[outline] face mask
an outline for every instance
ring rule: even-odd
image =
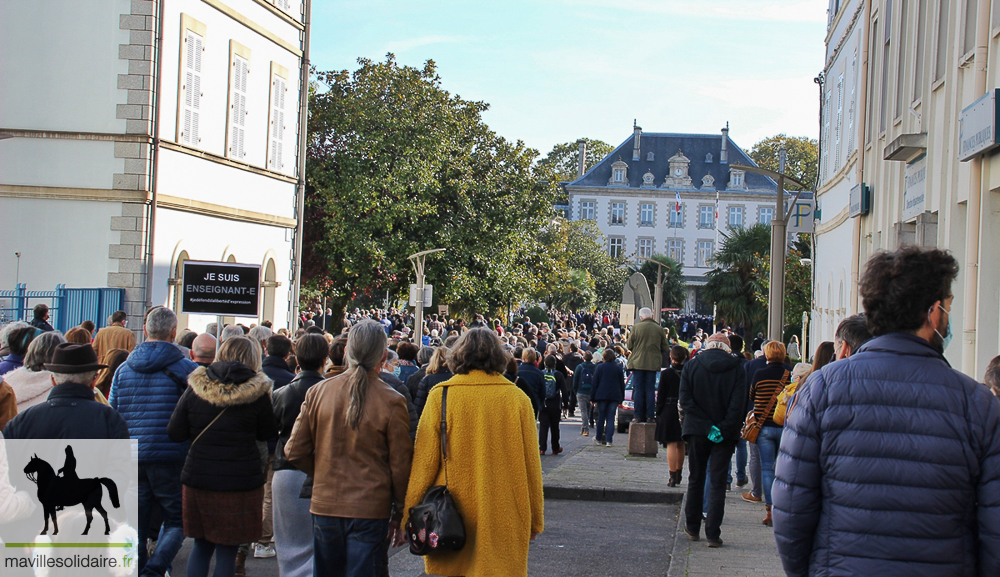
[[[393,372],[394,376],[398,377],[400,374],[400,367],[397,365],[393,367]]]
[[[945,334],[943,335],[935,328],[935,332],[941,340],[942,351],[946,350],[952,340],[953,336],[952,328],[951,327],[950,312],[946,310],[939,304],[937,306],[946,314],[948,315],[948,321],[945,330]]]

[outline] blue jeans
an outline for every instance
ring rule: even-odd
[[[637,370],[633,370],[632,375],[634,410],[635,408],[634,418],[641,423],[655,418],[655,390],[658,371]]]
[[[234,575],[238,546],[226,546],[214,544],[204,539],[198,538],[195,542],[187,566],[187,577],[207,577],[211,559],[214,553],[216,560],[213,577],[229,577]]]
[[[597,431],[597,440],[609,443],[612,442],[615,426],[614,421],[617,404],[618,405],[617,401],[597,401],[598,410]]]
[[[314,577],[375,577],[381,574],[384,563],[382,545],[388,535],[389,525],[388,519],[359,519],[322,516],[313,514],[314,564]]]
[[[184,541],[182,509],[182,491],[180,477],[183,462],[165,464],[161,463],[140,463],[138,467],[138,499],[139,515],[138,538],[138,567],[140,576],[155,575],[161,576],[170,569],[173,560]],[[158,536],[156,549],[150,558],[147,553],[146,545],[149,529],[149,520],[154,507],[159,507],[162,512],[162,527]]]
[[[776,459],[780,445],[780,441],[783,430],[781,427],[763,426],[758,437],[757,442],[761,463],[761,473],[765,503],[767,505],[772,505],[772,487],[775,477],[775,467]]]
[[[741,437],[737,444],[736,454],[737,474],[737,481],[745,481],[747,478],[747,472],[748,454],[747,441]]]

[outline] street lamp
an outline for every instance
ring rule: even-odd
[[[417,341],[418,345],[422,345],[423,308],[425,303],[423,302],[425,281],[424,272],[424,263],[425,257],[429,254],[440,252],[447,250],[442,248],[429,250],[416,253],[408,257],[415,270],[418,289],[418,297],[415,304],[416,308],[416,312],[414,326],[414,337]]]
[[[653,259],[639,256],[638,259],[656,264],[657,266],[657,280],[655,285],[654,300],[654,314],[658,325],[661,324],[662,306],[663,278],[662,275],[663,268],[666,267],[669,273],[670,269],[670,266],[659,261]]]
[[[782,341],[782,329],[783,325],[785,261],[787,246],[787,224],[794,206],[802,191],[807,190],[808,186],[797,180],[784,174],[786,151],[782,148],[780,154],[780,165],[779,173],[759,167],[736,164],[730,166],[735,169],[765,175],[777,181],[778,186],[775,215],[779,217],[772,219],[770,280],[768,322],[768,339]],[[801,188],[796,193],[786,213],[784,207],[784,187],[787,180]]]

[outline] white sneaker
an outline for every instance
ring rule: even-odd
[[[276,556],[276,552],[274,547],[270,544],[264,545],[258,543],[254,543],[254,558],[271,558]]]
[[[613,443],[610,441],[609,440],[606,444],[606,446],[613,446]]]

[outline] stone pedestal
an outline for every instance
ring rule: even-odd
[[[632,455],[648,456],[653,457],[657,456],[658,447],[655,438],[656,423],[632,423],[629,428],[628,439],[628,453]]]

